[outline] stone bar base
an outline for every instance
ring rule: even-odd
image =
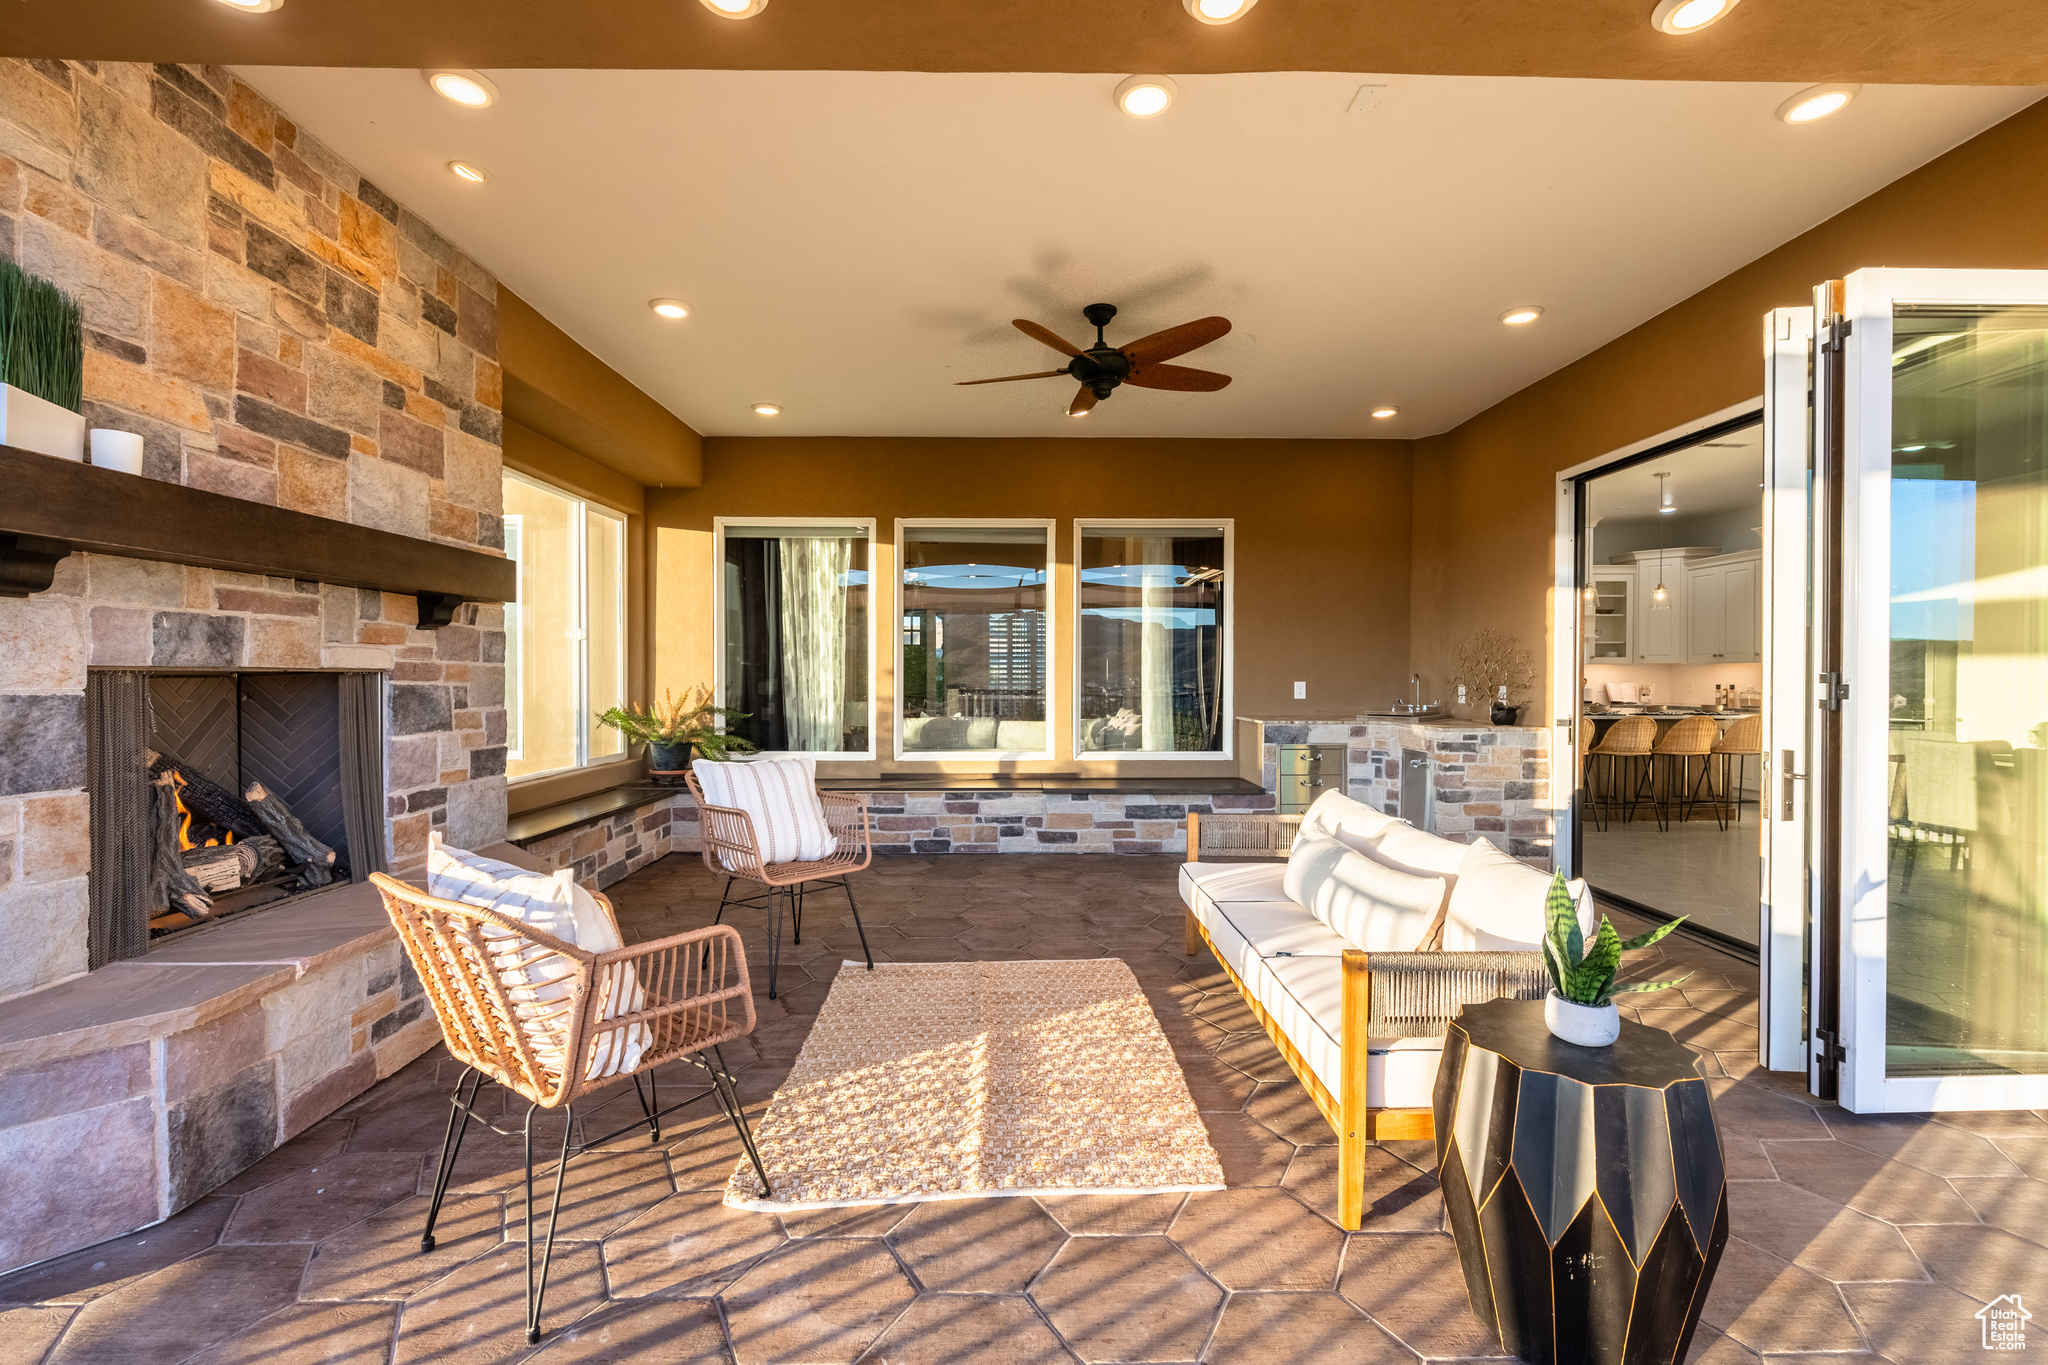
[[[0,1271],[23,1266],[148,1226],[186,1207],[437,1043],[441,1031],[373,888],[364,883],[321,892],[0,1004]],[[525,863],[517,849],[500,843],[485,851]]]

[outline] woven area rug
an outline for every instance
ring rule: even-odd
[[[877,965],[871,973],[850,962],[839,972],[799,1057],[754,1132],[775,1196],[765,1200],[751,1162],[738,1162],[724,1200],[735,1208],[774,1211],[985,1196],[1088,1192],[1172,1192],[1223,1189],[1222,1171],[1170,1046],[1128,965],[1117,959]]]

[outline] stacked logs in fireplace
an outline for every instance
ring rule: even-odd
[[[328,846],[310,833],[278,794],[255,782],[239,795],[217,784],[175,755],[151,750],[147,757],[151,783],[153,883],[162,889],[149,925],[155,937],[293,894],[349,879],[345,851]]]

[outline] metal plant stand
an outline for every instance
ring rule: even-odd
[[[1567,1044],[1547,1032],[1541,1001],[1497,1000],[1466,1007],[1448,1031],[1434,1098],[1439,1177],[1473,1310],[1509,1352],[1538,1365],[1613,1365],[1684,1360],[1728,1234],[1724,1167],[1706,1085],[1692,1052],[1664,1031],[1624,1021],[1618,1041],[1603,1049]]]

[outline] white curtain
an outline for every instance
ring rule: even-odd
[[[851,563],[852,540],[842,537],[805,537],[780,540],[783,707],[789,748],[794,751],[837,751],[843,740],[846,651],[846,579]]]
[[[1174,752],[1172,627],[1174,583],[1173,546],[1171,538],[1148,536],[1137,539],[1142,570],[1141,595],[1141,682],[1142,746],[1146,751]]]

